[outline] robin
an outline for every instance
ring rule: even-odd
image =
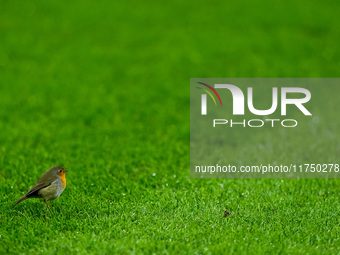
[[[69,171],[60,166],[54,166],[48,170],[39,178],[37,182],[28,192],[28,193],[23,197],[14,203],[17,204],[29,198],[42,198],[48,207],[50,207],[49,200],[53,200],[58,198],[64,190],[66,186],[66,182],[65,173]]]

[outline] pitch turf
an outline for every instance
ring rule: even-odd
[[[189,178],[189,83],[191,77],[339,77],[339,5],[337,1],[249,1],[226,2],[222,1],[121,2],[103,1],[98,3],[81,1],[18,2],[2,0],[0,12],[0,253],[23,254],[89,254],[133,253],[180,254],[219,254],[223,253],[270,254],[274,253],[293,254],[339,253],[340,244],[339,229],[339,181],[332,179],[250,179],[198,180]],[[52,203],[52,209],[49,213],[40,200],[28,200],[14,207],[13,202],[22,196],[45,170],[57,163],[69,169],[66,189],[60,198]],[[325,158],[331,152],[324,150]]]

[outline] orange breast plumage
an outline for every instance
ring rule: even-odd
[[[62,174],[58,174],[62,183],[63,188],[67,187],[66,186],[66,182],[65,173],[60,173]]]

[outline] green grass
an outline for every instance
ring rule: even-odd
[[[271,1],[243,1],[229,2],[219,1],[121,2],[103,1],[99,3],[80,1],[19,2],[2,0],[0,14],[0,254],[64,254],[113,254],[143,253],[170,254],[219,254],[223,253],[266,254],[278,253],[289,254],[337,254],[340,248],[339,181],[332,179],[223,179],[214,180],[189,178],[189,83],[191,77],[338,77],[339,41],[339,3],[335,1],[283,1],[275,4]],[[57,163],[69,169],[66,189],[60,198],[52,202],[52,208],[49,213],[41,201],[31,199],[14,207],[13,202],[25,194],[43,172]],[[226,209],[230,212],[230,217],[223,217]],[[324,156],[335,152],[324,151]]]

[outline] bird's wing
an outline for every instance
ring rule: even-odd
[[[43,176],[45,175],[41,176],[35,185],[30,189],[26,195],[26,197],[32,196],[36,194],[33,194],[40,190],[50,185],[55,181],[57,180],[58,176]]]

